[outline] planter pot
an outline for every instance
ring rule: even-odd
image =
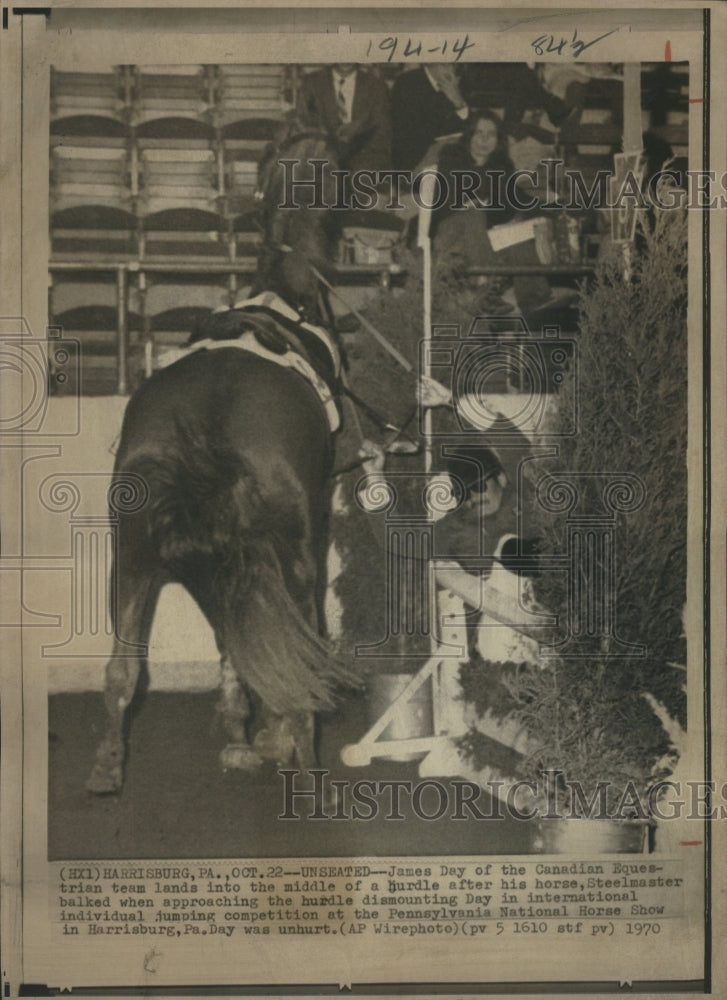
[[[641,820],[587,819],[545,819],[540,822],[538,833],[534,845],[539,852],[545,854],[586,855],[632,853],[644,853],[647,849],[648,821]]]

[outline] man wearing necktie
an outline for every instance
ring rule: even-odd
[[[364,169],[377,171],[389,169],[391,165],[391,123],[387,87],[379,78],[355,64],[335,64],[332,66],[304,75],[299,96],[297,114],[304,124],[323,129],[337,141],[341,168],[352,171]]]

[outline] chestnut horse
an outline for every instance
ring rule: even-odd
[[[295,758],[302,770],[315,766],[313,712],[333,706],[339,685],[353,680],[348,669],[334,657],[323,635],[322,615],[333,446],[331,427],[319,394],[299,371],[226,343],[245,332],[282,334],[275,317],[235,308],[212,314],[193,340],[226,341],[215,349],[197,348],[151,376],[131,398],[126,411],[115,467],[115,483],[141,484],[141,502],[117,509],[118,531],[111,587],[115,640],[106,671],[105,700],[109,723],[86,788],[96,793],[114,792],[122,787],[128,710],[135,691],[160,589],[167,582],[180,582],[194,598],[214,631],[222,662],[221,714],[229,741],[221,756],[223,767],[254,768],[268,755],[283,764]],[[264,158],[259,175],[265,237],[253,294],[268,290],[283,298],[294,315],[287,328],[300,330],[319,319],[320,290],[307,262],[325,270],[331,259],[330,213],[304,205],[292,211],[279,210],[283,182],[282,157],[300,161],[299,177],[316,157],[336,164],[324,136],[291,126]],[[261,707],[261,725],[253,745],[248,726],[252,706]]]

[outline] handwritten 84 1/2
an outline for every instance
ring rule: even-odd
[[[615,28],[589,41],[585,41],[579,38],[577,28],[573,32],[572,37],[568,38],[551,34],[543,34],[531,42],[531,46],[535,51],[535,55],[554,54],[560,55],[571,54],[577,59],[584,51],[615,32],[619,28]]]

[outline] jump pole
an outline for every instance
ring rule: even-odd
[[[441,713],[438,704],[441,656],[437,654],[436,632],[432,630],[430,636],[430,659],[411,679],[404,689],[357,743],[343,747],[341,754],[342,762],[348,766],[367,766],[373,758],[384,756],[393,752],[431,751],[438,745],[445,746],[448,737],[438,734],[437,720]],[[417,240],[417,246],[423,251],[423,336],[426,347],[421,376],[430,376],[431,368],[428,348],[431,339],[431,245],[429,234],[431,211],[423,207],[424,203],[431,205],[435,182],[433,171],[422,175],[421,180]],[[431,681],[434,730],[433,735],[402,740],[384,741],[377,739],[395,716],[400,706],[407,703],[420,687]],[[432,419],[431,408],[426,408],[423,425],[424,437],[425,474],[430,475],[432,467]],[[433,614],[431,620],[435,622],[437,602],[431,563],[429,569],[432,580],[430,591]]]
[[[431,337],[431,308],[432,290],[431,285],[432,269],[430,229],[431,219],[431,209],[424,208],[425,204],[433,204],[433,196],[436,178],[433,170],[428,170],[421,176],[420,199],[418,214],[418,223],[417,244],[423,251],[423,335],[425,346],[423,369],[420,376],[431,377],[430,347]],[[424,414],[425,464],[425,473],[430,474],[432,467],[432,415],[431,408],[427,407]]]
[[[425,347],[420,377],[431,377],[432,295],[432,261],[430,232],[431,222],[431,208],[424,207],[434,205],[434,190],[438,181],[433,167],[422,172],[419,196],[417,244],[423,255],[423,338]],[[441,661],[434,663],[430,660],[428,665],[430,669],[421,673],[431,676],[432,692],[433,734],[439,733],[439,721],[442,717],[440,682]],[[434,567],[430,559],[429,568],[430,620],[433,626],[430,631],[430,654],[434,659],[438,645],[438,605]],[[425,475],[431,475],[433,462],[432,431],[432,408],[427,406],[424,413],[423,427],[424,439],[424,461]],[[431,522],[431,510],[427,511],[427,520]]]
[[[341,754],[342,762],[348,766],[367,766],[373,758],[395,753],[425,752],[430,754],[439,748],[444,753],[449,743],[449,737],[442,731],[440,721],[443,715],[441,703],[442,689],[441,667],[443,659],[434,628],[430,634],[430,657],[426,664],[414,675],[404,689],[357,743],[343,748]],[[418,219],[417,246],[423,251],[423,337],[426,348],[420,376],[431,376],[430,350],[432,319],[432,268],[430,230],[431,210],[422,206],[432,204],[436,178],[432,167],[421,175],[420,199]],[[433,716],[433,735],[386,741],[377,739],[396,716],[400,706],[405,705],[418,689],[427,683],[431,683]],[[432,472],[432,408],[426,408],[423,421],[425,466],[425,475]],[[436,622],[438,608],[433,569],[430,561],[431,621]]]

